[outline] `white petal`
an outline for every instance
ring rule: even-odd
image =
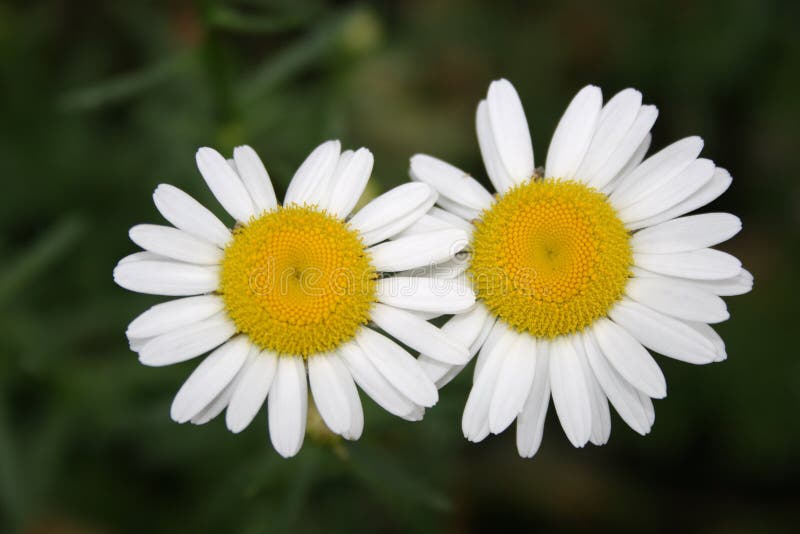
[[[245,223],[255,214],[255,208],[250,196],[238,175],[218,152],[208,147],[204,147],[197,150],[196,159],[198,167],[209,188],[222,206],[233,218],[240,222]]]
[[[632,157],[616,175],[599,190],[608,196],[614,191],[619,184],[623,182],[622,178],[626,176],[634,169],[640,165],[646,154],[652,140],[652,136],[648,134],[643,141]]]
[[[506,429],[520,413],[531,391],[536,368],[537,352],[537,344],[535,338],[527,334],[521,334],[513,348],[508,351],[497,377],[497,384],[489,407],[489,428],[492,433],[498,434]]]
[[[179,327],[191,324],[207,318],[221,311],[224,307],[224,301],[217,295],[205,295],[178,299],[155,305],[134,319],[127,328],[126,335],[131,338],[153,337],[173,330]]]
[[[490,314],[479,331],[478,335],[470,346],[470,351],[471,357],[474,356],[487,340],[497,321],[497,318]]]
[[[437,204],[443,209],[467,221],[473,221],[479,218],[481,211],[466,207],[456,202],[450,200],[444,197],[439,197],[437,200]]]
[[[323,420],[331,431],[337,434],[341,434],[349,428],[350,420],[348,395],[338,378],[339,376],[334,369],[334,364],[329,361],[330,354],[322,353],[308,357],[308,367],[309,383],[315,404]]]
[[[463,252],[457,254],[452,258],[444,262],[421,267],[417,267],[396,273],[398,276],[423,277],[452,279],[463,275],[469,267],[469,254]]]
[[[536,367],[532,386],[521,412],[517,418],[516,440],[518,451],[521,457],[526,458],[533,457],[539,449],[542,438],[545,419],[550,400],[549,358],[549,342],[540,339],[537,346]]]
[[[144,261],[170,261],[169,259],[163,256],[146,251],[140,251],[128,255],[122,258],[118,261],[118,265],[129,263]]]
[[[551,342],[550,349],[549,375],[553,401],[558,416],[565,433],[570,442],[576,447],[583,447],[590,439],[592,427],[590,395],[580,362],[570,339],[562,336]]]
[[[724,340],[721,337],[712,327],[704,323],[691,322],[687,322],[687,324],[701,334],[714,348],[716,355],[715,361],[722,361],[728,358],[727,357]]]
[[[284,200],[284,205],[296,204],[301,205],[305,204],[312,205],[324,205],[330,192],[330,181],[338,162],[340,154],[340,141],[332,140],[321,144],[310,154],[297,170],[288,187]]]
[[[652,139],[652,135],[648,133],[640,145],[633,154],[630,159],[616,175],[600,189],[607,195],[608,195],[615,190],[617,185],[622,183],[622,178],[626,176],[641,164],[649,149]]]
[[[618,211],[618,217],[626,224],[649,218],[679,204],[704,186],[713,176],[715,167],[713,162],[707,159],[701,158],[694,161],[676,175],[659,187],[650,192],[640,200]]]
[[[473,227],[469,229],[470,234],[474,228],[474,222],[480,219],[483,211],[467,207],[461,204],[442,196],[439,196],[436,203],[438,208],[455,217],[464,221]]]
[[[488,355],[494,352],[496,346],[503,346],[503,351],[506,351],[510,345],[518,336],[517,332],[503,321],[498,319],[494,323],[488,335],[485,340],[477,358],[473,374],[473,384],[477,379],[477,377],[481,374],[483,366]],[[488,422],[487,424],[487,433],[488,431]]]
[[[603,391],[622,419],[637,433],[644,435],[650,431],[651,425],[641,403],[638,391],[617,372],[602,353],[600,348],[592,331],[588,329],[583,335],[584,348],[586,352],[587,359],[597,380]]]
[[[440,230],[451,229],[455,227],[455,226],[445,221],[430,215],[424,215],[414,223],[398,234],[391,237],[394,239]]]
[[[703,147],[703,141],[698,137],[688,137],[674,143],[653,155],[622,179],[608,199],[618,210],[629,206],[641,200],[667,183],[696,159]]]
[[[436,200],[436,194],[434,192],[426,203],[407,215],[399,219],[394,220],[391,222],[372,231],[360,234],[362,241],[366,246],[370,246],[386,239],[390,239],[402,232],[419,220],[431,207]]]
[[[707,281],[703,280],[689,280],[681,278],[669,277],[635,267],[632,269],[636,278],[657,278],[666,280],[670,283],[689,284],[701,291],[709,292],[713,294],[721,296],[734,295],[745,293],[751,289],[753,280],[752,275],[747,271],[743,269],[741,274],[737,277],[732,279]],[[724,354],[724,343],[714,331],[707,324],[694,322],[690,320],[685,320],[686,323],[693,327],[698,327],[702,334],[711,333],[712,344]]]
[[[376,294],[379,301],[385,304],[405,309],[427,312],[436,312],[444,314],[453,314],[465,311],[475,303],[475,295],[469,284],[459,279],[440,279],[417,277],[406,277],[397,276],[376,280]]]
[[[410,174],[412,179],[426,183],[435,189],[439,195],[471,209],[480,211],[489,207],[493,200],[492,195],[472,177],[463,171],[439,159],[423,154],[417,154],[410,159]]]
[[[424,407],[432,407],[438,400],[438,392],[434,384],[425,374],[412,356],[398,345],[386,337],[364,326],[360,330],[355,340],[370,360],[384,377],[399,391],[413,402]]]
[[[372,172],[374,161],[372,153],[367,148],[360,148],[354,153],[347,151],[343,152],[340,158],[331,180],[332,185],[329,197],[326,203],[326,210],[337,217],[344,218],[351,212],[362,195]]]
[[[520,183],[531,178],[534,170],[534,155],[530,133],[523,107],[518,94],[512,84],[504,79],[491,82],[486,100],[489,120],[497,152],[508,174],[515,182]]]
[[[602,105],[602,93],[598,87],[589,85],[579,91],[568,106],[558,125],[552,138],[546,159],[545,177],[563,179],[582,178],[576,176],[576,172],[581,164],[589,146],[596,128]]]
[[[641,163],[649,148],[651,140],[650,131],[658,116],[658,111],[656,107],[651,105],[646,105],[641,107],[633,123],[615,151],[611,154],[606,162],[590,177],[588,185],[603,190],[613,190],[612,184],[616,184],[620,179],[628,174]]]
[[[673,276],[703,280],[719,280],[733,278],[741,273],[741,262],[730,254],[714,249],[701,249],[688,252],[660,254],[646,254],[634,253],[633,256],[635,265],[653,272]]]
[[[330,211],[329,208],[334,195],[343,195],[342,189],[343,183],[338,188],[335,184],[343,178],[343,174],[351,162],[354,156],[353,150],[347,150],[341,151],[336,166],[330,179],[330,183],[329,194],[320,208]],[[339,218],[345,219],[349,213]],[[356,203],[359,199],[357,198],[352,202]],[[363,188],[359,193],[359,198],[363,190]]]
[[[247,364],[246,362],[237,374],[225,388],[203,409],[190,419],[190,423],[196,425],[202,425],[207,423],[217,417],[227,407],[238,379]]]
[[[162,256],[188,263],[216,265],[223,259],[223,253],[221,249],[207,241],[193,236],[179,229],[166,226],[147,224],[141,224],[130,228],[129,235],[131,240],[144,249]]]
[[[753,275],[743,268],[739,274],[732,278],[717,280],[693,280],[692,282],[700,287],[717,295],[722,296],[731,296],[745,294],[752,290],[753,284]]]
[[[490,316],[484,323],[479,332],[477,337],[470,346],[470,357],[475,356],[486,344],[493,346],[489,342],[489,338],[491,333],[500,329],[496,327],[499,322],[494,316]],[[437,387],[441,388],[452,380],[466,366],[453,366],[440,378],[436,381]],[[479,355],[476,363],[473,375],[473,383],[479,371],[479,367],[482,363]],[[488,434],[488,421],[487,419],[486,428]],[[482,306],[480,303],[476,305]]]
[[[439,360],[434,359],[422,354],[417,359],[418,363],[425,373],[435,384],[440,390],[449,380],[445,384],[439,383],[453,372],[455,377],[462,368],[463,370],[464,365],[454,365],[445,363]]]
[[[472,308],[462,313],[455,315],[445,323],[442,327],[443,332],[457,341],[469,347],[475,344],[480,338],[485,325],[489,320],[493,320],[489,311],[482,303],[476,303]],[[474,355],[475,351],[469,351]]]
[[[655,412],[653,403],[651,398],[646,395],[640,391],[638,391],[638,396],[643,410],[646,415],[648,422],[652,427],[655,421]]]
[[[420,421],[424,418],[425,408],[419,406],[410,412],[402,416],[403,419],[414,422]]]
[[[417,409],[417,405],[402,394],[382,375],[355,341],[338,346],[337,351],[347,367],[356,383],[380,406],[390,413],[400,417],[405,417]]]
[[[411,216],[417,215],[402,227],[377,240],[372,239],[367,244],[375,243],[403,230],[423,216],[436,200],[436,193],[429,185],[421,183],[407,183],[394,188],[372,200],[355,214],[349,221],[350,226],[363,234],[375,233],[382,228],[392,227],[394,223],[407,220]]]
[[[471,236],[475,228],[473,224],[466,219],[437,207],[432,207],[428,213],[431,216],[446,222],[454,226],[462,229]]]
[[[129,345],[130,350],[138,353],[149,341],[153,339],[152,337],[146,337],[142,338],[138,337],[128,337]]]
[[[611,426],[610,413],[607,399],[593,372],[588,360],[582,336],[578,335],[572,337],[571,341],[579,360],[588,389],[591,407],[591,414],[592,426],[590,441],[595,445],[602,445],[608,442],[610,436]]]
[[[436,312],[428,312],[414,311],[410,311],[410,313],[426,321],[430,321],[437,318],[441,317],[443,314]]]
[[[171,406],[171,418],[178,423],[185,423],[194,417],[208,405],[234,378],[246,360],[251,345],[244,336],[238,336],[216,350],[203,361],[188,378],[176,395]]]
[[[370,315],[371,319],[382,329],[396,339],[411,348],[447,363],[458,365],[464,365],[469,359],[468,346],[453,339],[440,329],[410,312],[397,308],[377,303],[372,308]]]
[[[297,454],[302,446],[305,434],[307,415],[307,387],[306,372],[303,358],[294,356],[279,356],[276,371],[268,398],[268,423],[271,442],[276,451],[286,459]]]
[[[170,296],[187,296],[211,292],[218,288],[218,267],[188,264],[169,261],[137,261],[117,265],[113,272],[114,280],[117,284],[124,288],[141,293]]]
[[[741,230],[742,225],[740,219],[732,214],[724,213],[707,213],[705,214],[683,217],[669,221],[641,230],[633,235],[630,242],[633,249],[640,253],[651,253],[656,254],[663,253],[682,252],[714,246],[731,238]]]
[[[591,179],[615,151],[633,124],[639,112],[641,105],[641,92],[628,88],[614,95],[601,110],[595,131],[582,162],[575,174],[578,179],[588,184],[591,183]]]
[[[627,284],[625,291],[630,298],[653,309],[674,317],[685,320],[712,323],[722,322],[730,317],[725,303],[721,298],[692,282],[673,279],[656,275],[652,277],[638,277],[630,279]]]
[[[497,379],[509,351],[512,350],[519,338],[514,332],[507,335],[500,336],[497,343],[485,344],[481,351],[481,360],[483,364],[480,370],[476,367],[473,386],[468,397],[462,418],[462,430],[466,439],[473,442],[478,442],[484,439],[489,433],[489,412],[497,383]]]
[[[308,357],[308,364],[309,382],[316,407],[326,425],[333,432],[340,435],[346,434],[351,427],[351,401],[352,395],[355,391],[355,385],[347,370],[337,370],[337,366],[345,366],[336,354],[319,354]]]
[[[691,363],[698,364],[710,363],[716,359],[715,347],[696,331],[681,321],[667,316],[636,302],[624,298],[610,310],[609,315],[614,321],[625,329],[642,344],[654,351],[670,357]],[[638,388],[650,396],[660,398],[656,395],[652,395],[643,388]],[[634,381],[630,380],[635,386],[639,387]]]
[[[255,151],[250,146],[244,145],[235,148],[233,154],[239,175],[256,209],[256,214],[274,209],[278,206],[276,195],[271,180],[263,163]]]
[[[710,180],[698,190],[679,204],[651,217],[625,224],[630,230],[634,230],[654,225],[674,218],[690,212],[711,202],[717,198],[728,189],[732,180],[729,174],[726,170],[720,168],[716,168]]]
[[[629,159],[612,180],[612,182],[625,176],[631,172],[641,164],[645,158],[652,142],[652,134],[648,132],[644,137],[639,145]],[[643,106],[642,111],[648,108],[652,108],[655,116],[658,113],[655,106]]]
[[[655,398],[662,398],[666,396],[666,384],[664,376],[658,365],[646,349],[623,327],[605,318],[601,318],[593,324],[594,335],[604,355],[625,380],[631,383],[634,387]]]
[[[334,364],[333,368],[338,377],[339,382],[342,384],[346,393],[349,406],[350,419],[348,428],[342,433],[342,437],[349,440],[356,440],[360,438],[363,432],[364,426],[364,414],[359,394],[352,375],[348,369],[347,366],[338,353],[333,353],[331,357]],[[422,417],[423,411],[420,417]]]
[[[497,321],[494,317],[489,317],[484,323],[478,332],[478,336],[469,348],[471,359],[481,349]],[[434,380],[438,388],[444,387],[462,371],[465,366],[460,365],[451,366]]]
[[[160,184],[156,189],[153,195],[154,203],[162,216],[174,226],[198,238],[203,239],[224,248],[232,238],[230,231],[214,214],[185,192],[169,184]]]
[[[375,270],[385,272],[393,272],[436,264],[450,259],[458,252],[468,245],[468,237],[466,233],[459,229],[454,228],[415,235],[381,243],[372,247],[367,250],[371,257],[371,263]]]
[[[497,148],[489,116],[488,105],[486,100],[482,100],[478,105],[476,112],[476,129],[481,153],[488,176],[494,186],[496,191],[501,194],[511,188],[516,182],[509,174],[504,165]]]
[[[231,432],[238,433],[245,429],[252,421],[264,403],[270,390],[277,367],[278,357],[275,353],[266,350],[257,353],[243,371],[242,375],[237,380],[236,386],[232,394],[226,414],[226,425]]]
[[[218,346],[235,334],[236,326],[223,311],[211,317],[176,329],[153,338],[144,345],[139,352],[139,361],[145,365],[152,366],[160,366],[169,365],[196,357]]]
[[[495,322],[494,318],[485,306],[480,303],[476,303],[471,310],[452,316],[442,327],[442,331],[453,339],[468,346],[470,360],[481,347],[488,336]],[[441,388],[448,383],[463,369],[464,365],[452,365],[421,354],[418,361],[428,376],[436,383],[437,387]]]

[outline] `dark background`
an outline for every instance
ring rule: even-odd
[[[469,532],[501,530],[753,532],[794,530],[800,510],[800,360],[797,347],[799,249],[798,128],[800,121],[800,3],[755,0],[597,3],[408,1],[391,4],[327,4],[320,1],[65,1],[0,3],[0,532],[313,532],[424,531]],[[586,82],[602,86],[605,97],[632,85],[661,110],[652,145],[658,149],[681,137],[699,133],[706,141],[704,155],[732,171],[733,187],[710,208],[740,214],[745,230],[723,247],[740,257],[756,278],[752,294],[728,299],[732,319],[718,328],[728,344],[728,361],[699,368],[659,357],[669,383],[669,398],[656,402],[657,421],[650,436],[638,437],[615,415],[609,445],[576,450],[567,443],[551,408],[541,452],[531,461],[518,458],[512,430],[474,446],[461,438],[460,418],[471,378],[469,371],[443,390],[440,402],[419,424],[388,417],[364,396],[367,431],[357,444],[334,440],[315,424],[300,455],[285,462],[269,446],[264,412],[241,436],[228,433],[221,419],[202,427],[174,424],[167,413],[171,399],[195,362],[159,369],[142,367],[128,349],[123,330],[131,319],[159,299],[123,291],[111,282],[114,262],[135,249],[125,234],[135,222],[161,222],[149,196],[160,181],[178,185],[217,210],[193,163],[196,147],[209,144],[225,151],[248,142],[264,157],[280,196],[298,163],[322,140],[339,137],[346,147],[368,146],[377,156],[372,194],[406,180],[408,157],[419,150],[435,154],[485,179],[474,131],[474,109],[493,78],[508,77],[520,92],[532,130],[537,163],[542,165],[551,133],[570,98]]]

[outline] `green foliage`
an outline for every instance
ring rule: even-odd
[[[365,5],[303,1],[87,2],[8,2],[0,4],[0,157],[3,191],[0,203],[0,532],[321,532],[533,530],[604,530],[791,531],[796,520],[800,452],[794,296],[800,294],[797,201],[800,46],[796,36],[797,3],[769,1],[650,3],[420,1]],[[138,222],[161,222],[149,196],[159,182],[175,183],[215,210],[216,205],[193,166],[196,147],[209,144],[225,151],[248,142],[263,156],[280,194],[303,157],[322,140],[339,137],[347,147],[369,146],[376,155],[375,192],[406,181],[408,156],[420,151],[438,155],[484,178],[474,133],[474,109],[492,78],[511,78],[522,95],[540,164],[559,114],[580,85],[596,82],[608,95],[632,84],[661,109],[653,146],[695,133],[706,138],[705,154],[732,172],[735,185],[712,208],[741,214],[745,231],[727,246],[756,274],[755,292],[728,300],[733,318],[718,328],[728,344],[729,361],[700,368],[660,358],[670,385],[669,397],[656,405],[658,420],[650,437],[638,437],[615,417],[611,441],[605,448],[571,449],[551,413],[540,455],[527,462],[516,457],[513,430],[475,446],[462,439],[459,421],[470,383],[470,369],[442,391],[441,402],[418,424],[391,418],[366,399],[366,436],[356,443],[310,437],[299,457],[284,462],[269,446],[264,412],[241,436],[228,433],[220,420],[199,428],[170,422],[169,402],[194,363],[158,369],[141,367],[123,338],[127,322],[159,299],[127,292],[112,284],[111,271],[117,259],[134,250],[126,230]]]

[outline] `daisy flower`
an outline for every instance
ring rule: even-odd
[[[536,169],[528,125],[518,94],[507,80],[492,82],[486,99],[478,104],[476,122],[479,145],[488,176],[496,191],[493,195],[460,169],[427,155],[412,157],[409,171],[415,181],[429,184],[439,192],[438,205],[417,226],[447,221],[470,232],[469,252],[460,265],[451,261],[441,273],[467,271],[479,300],[472,309],[451,319],[442,329],[474,349],[481,346],[461,426],[466,438],[477,442],[517,421],[517,445],[520,456],[531,457],[538,451],[550,398],[569,441],[575,446],[606,443],[610,434],[609,401],[629,427],[643,435],[649,432],[655,418],[652,400],[666,397],[665,376],[648,350],[689,363],[703,364],[726,359],[724,342],[709,325],[729,318],[722,296],[744,294],[752,288],[752,276],[730,254],[710,248],[734,236],[742,228],[738,217],[725,213],[686,215],[719,197],[732,182],[728,172],[699,156],[704,143],[697,137],[683,138],[644,160],[657,114],[655,106],[643,105],[639,91],[624,89],[603,105],[600,89],[589,85],[576,94],[560,121],[550,144],[544,169]],[[440,388],[464,367],[448,365],[425,355],[419,361]]]
[[[132,347],[144,365],[163,366],[191,359],[211,351],[180,388],[170,409],[175,422],[205,423],[226,409],[226,425],[234,433],[247,427],[266,400],[270,438],[276,451],[286,458],[297,454],[304,440],[309,386],[318,412],[330,430],[350,440],[361,437],[364,416],[355,383],[386,411],[408,420],[418,420],[438,399],[437,389],[413,356],[392,339],[449,363],[463,363],[469,358],[468,349],[425,320],[426,315],[462,312],[474,304],[474,292],[461,280],[447,284],[427,277],[400,276],[395,273],[451,258],[468,241],[465,231],[454,227],[397,236],[429,211],[438,194],[423,183],[407,183],[379,196],[348,218],[365,188],[373,167],[373,155],[366,149],[340,152],[339,141],[329,141],[316,148],[299,168],[288,187],[283,204],[279,205],[266,168],[250,146],[236,147],[231,161],[209,148],[201,148],[196,155],[198,168],[214,196],[236,222],[232,230],[193,198],[172,185],[158,185],[153,196],[157,209],[172,226],[141,224],[130,229],[130,239],[145,250],[122,259],[113,271],[116,284],[133,291],[180,298],[156,305],[137,317],[126,330]]]

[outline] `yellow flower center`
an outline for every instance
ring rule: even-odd
[[[632,262],[629,234],[604,195],[596,190],[574,181],[531,180],[508,191],[482,214],[473,236],[470,273],[479,296],[494,314],[519,331],[526,331],[537,337],[551,338],[581,330],[606,314],[608,310],[622,295]]]
[[[353,338],[360,326],[369,321],[369,310],[375,299],[376,274],[359,235],[343,221],[313,207],[292,207],[267,212],[234,230],[232,242],[227,246],[221,266],[220,289],[228,313],[240,331],[261,348],[284,354],[307,356],[315,353],[328,351]]]

